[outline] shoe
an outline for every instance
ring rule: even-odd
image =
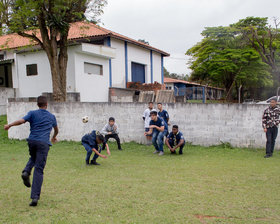
[[[164,152],[162,151],[160,151],[158,155],[160,156],[164,155]]]
[[[268,154],[263,157],[265,158],[269,158],[273,156]]]
[[[21,176],[23,180],[24,185],[29,188],[31,187],[30,180],[30,176],[28,172],[24,171],[23,171]]]
[[[120,151],[124,149],[120,148],[119,148]]]
[[[32,201],[29,205],[29,206],[33,206],[33,207],[37,206],[38,202],[38,199],[32,199]]]
[[[179,154],[182,155],[183,153],[183,151],[181,150],[179,150]]]
[[[161,151],[156,150],[152,153],[155,154],[156,154],[160,152]]]
[[[94,165],[101,165],[94,160],[91,160],[91,163],[89,164]]]
[[[176,151],[174,151],[172,152],[171,150],[171,154],[176,154]]]
[[[86,165],[89,165],[89,160],[86,160]]]

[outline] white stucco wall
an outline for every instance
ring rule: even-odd
[[[157,82],[162,84],[162,71],[161,58],[161,54],[154,52],[153,53],[153,79],[154,83],[156,80]]]
[[[15,60],[15,64],[16,68],[13,69],[13,74],[15,81],[19,85],[14,85],[18,90],[17,97],[36,97],[44,92],[52,92],[52,83],[51,72],[49,62],[46,53],[43,51],[38,51],[34,52],[21,53],[17,54]],[[75,81],[74,79],[75,75],[74,71],[75,71],[74,55],[73,53],[74,49],[69,46],[68,52],[69,52],[68,56],[67,77],[67,91],[71,92],[75,90]],[[34,76],[27,76],[26,71],[26,64],[37,64],[38,75]]]
[[[116,56],[113,60],[112,58],[112,87],[126,88],[125,81],[125,42],[123,41],[117,40],[112,38],[111,41],[111,47],[116,49]]]
[[[75,65],[76,83],[75,81],[76,87],[76,91],[80,93],[80,97],[82,102],[108,102],[109,84],[109,59],[105,58],[102,58],[85,54],[77,53],[75,55]],[[87,74],[84,73],[84,62],[86,62],[101,65],[103,66],[103,75]]]

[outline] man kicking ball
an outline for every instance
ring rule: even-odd
[[[166,123],[160,118],[157,116],[157,112],[156,111],[152,111],[150,112],[151,118],[149,129],[149,131],[144,133],[145,136],[152,134],[152,142],[156,150],[155,149],[154,154],[157,154],[157,152],[159,156],[162,156],[164,154],[163,150],[164,140],[163,142],[164,137],[167,133],[168,128]]]
[[[30,158],[26,166],[22,172],[22,177],[25,187],[31,187],[30,180],[30,175],[33,167],[35,167],[33,175],[33,179],[31,191],[31,196],[32,202],[28,205],[33,206],[37,206],[38,201],[40,197],[41,189],[43,181],[43,172],[45,167],[48,154],[49,148],[52,144],[50,142],[50,133],[53,127],[54,129],[54,134],[51,140],[54,144],[57,140],[56,137],[58,133],[56,118],[55,116],[46,110],[48,105],[47,98],[43,96],[39,96],[37,99],[38,110],[30,111],[29,110],[28,114],[21,119],[10,124],[5,125],[3,129],[8,130],[12,127],[20,125],[26,122],[30,122],[30,134],[27,140],[29,149]]]
[[[108,145],[105,143],[103,142],[105,141],[104,136],[97,131],[93,130],[90,134],[86,134],[86,135],[82,137],[82,144],[87,152],[86,159],[86,165],[100,165],[100,164],[96,162],[96,161],[99,156],[106,159],[107,157],[106,155],[102,155],[101,153],[102,149],[102,144],[106,144],[107,152],[108,155],[111,155]],[[92,163],[89,163],[90,157],[93,151],[95,154],[92,159],[91,162]]]
[[[179,148],[179,154],[183,154],[183,149],[185,145],[185,140],[182,133],[180,131],[179,133],[178,126],[173,124],[172,131],[168,136],[166,140],[166,144],[170,150],[171,154],[176,154],[176,149]]]

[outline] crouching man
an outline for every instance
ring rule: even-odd
[[[172,154],[176,154],[176,149],[179,148],[179,154],[183,154],[183,149],[185,145],[185,141],[182,133],[180,131],[179,133],[178,126],[173,124],[172,131],[168,136],[166,140],[166,144],[168,147],[171,153]]]
[[[152,111],[150,112],[151,118],[149,129],[149,131],[144,133],[145,136],[153,134],[152,135],[152,142],[155,148],[154,154],[159,154],[157,155],[162,156],[164,153],[163,147],[164,143],[164,136],[166,136],[168,129],[168,127],[166,123],[161,118],[157,116],[157,112],[156,111]]]
[[[82,144],[87,152],[86,157],[86,165],[100,165],[100,164],[96,162],[96,161],[99,156],[106,159],[107,157],[106,155],[102,155],[101,152],[102,148],[102,144],[105,144],[106,144],[107,152],[108,156],[109,155],[111,154],[108,146],[106,143],[104,143],[104,136],[102,135],[97,131],[93,130],[90,134],[86,134],[82,139]],[[93,151],[95,153],[91,161],[91,163],[89,163],[90,158],[92,154]]]

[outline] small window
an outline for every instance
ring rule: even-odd
[[[102,65],[94,64],[86,62],[84,62],[84,73],[89,74],[99,75],[103,75],[103,69]]]
[[[0,54],[0,60],[4,60],[4,54]]]
[[[37,68],[37,64],[28,64],[30,65],[26,65],[26,72],[27,76],[31,76],[38,75]]]

